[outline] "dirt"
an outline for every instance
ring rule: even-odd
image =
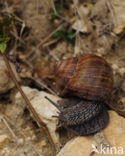
[[[7,52],[8,56],[10,55],[15,56],[21,70],[20,74],[18,73],[21,79],[20,85],[24,85],[28,86],[49,92],[48,88],[56,93],[54,71],[54,63],[59,60],[89,53],[95,54],[104,57],[111,66],[113,70],[114,78],[114,82],[113,95],[111,100],[110,109],[113,109],[125,117],[125,113],[123,110],[125,107],[125,103],[122,102],[125,95],[125,45],[124,47],[125,39],[125,25],[123,21],[125,17],[125,11],[123,11],[123,7],[125,4],[122,0],[118,1],[100,0],[68,1],[62,0],[58,1],[48,0],[5,0],[0,2],[0,19],[3,19],[5,16],[12,17],[12,29],[10,32],[10,39],[8,43]],[[28,110],[16,110],[17,105],[13,102],[13,98],[18,89],[14,88],[5,93],[0,95],[0,135],[5,134],[7,135],[9,142],[6,143],[4,147],[0,148],[0,156],[21,156],[25,155],[30,156],[53,156],[51,147],[43,132],[41,133],[37,123],[32,118]],[[72,136],[65,140],[64,133],[60,134],[62,140],[59,147],[57,148],[57,152]],[[43,85],[39,85],[37,80],[41,81]],[[11,128],[14,134],[14,136],[10,131]],[[9,125],[10,129],[6,126]],[[75,22],[75,27],[73,26]]]

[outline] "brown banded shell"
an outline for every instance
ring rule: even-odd
[[[109,98],[112,90],[113,84],[113,74],[111,69],[107,62],[101,57],[95,55],[89,54],[85,54],[87,55],[80,56],[77,58],[73,58],[60,61],[57,65],[56,80],[57,88],[59,91],[61,95],[65,95],[66,93],[82,98],[89,100],[98,101],[103,101]]]
[[[66,86],[69,82],[73,75],[74,71],[75,71],[78,59],[76,58],[71,58],[63,60],[62,60],[58,62],[56,69],[56,83],[57,89],[61,95],[65,95],[68,91],[67,89],[66,91]]]

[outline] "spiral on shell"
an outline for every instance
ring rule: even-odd
[[[78,97],[90,100],[96,101],[100,100],[104,101],[106,98],[107,97],[108,98],[111,93],[113,85],[113,74],[111,69],[107,62],[102,58],[98,56],[90,54],[85,54],[87,55],[80,56],[77,58],[73,58],[60,61],[57,65],[56,78],[56,82],[57,88],[62,96],[63,95],[67,94],[78,96]]]

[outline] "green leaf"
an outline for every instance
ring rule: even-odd
[[[62,3],[62,4],[66,2],[66,0],[57,0],[54,2]]]
[[[57,32],[53,33],[52,37],[55,38],[60,37],[67,41],[68,42],[72,44],[76,43],[75,42],[75,38],[74,33],[76,32],[68,32],[64,30],[58,30],[60,31],[55,31]]]
[[[6,33],[6,36],[8,32],[7,31],[9,30],[7,30],[11,25],[11,19],[9,17],[5,17],[5,18],[2,19],[4,20],[0,20],[0,35],[5,35]]]
[[[60,8],[57,7],[56,10],[56,12],[51,15],[51,19],[54,20],[59,13],[60,12]]]
[[[65,40],[70,43],[73,44],[75,43],[75,38],[74,33],[76,32],[67,32],[66,35]]]
[[[7,42],[9,38],[8,37],[4,35],[0,35],[0,43],[3,42]]]
[[[1,20],[0,21],[0,50],[3,54],[5,52],[6,48],[6,44],[9,39],[8,35],[10,30],[11,23],[11,19],[8,17],[6,17]]]
[[[54,38],[61,37],[65,37],[66,33],[65,31],[59,30],[57,31],[54,33],[53,33],[52,37]]]
[[[67,34],[67,38],[72,39],[74,38],[74,33],[72,32],[68,32]]]
[[[1,44],[0,42],[0,50],[3,54],[5,52],[6,48],[6,42],[2,42]]]

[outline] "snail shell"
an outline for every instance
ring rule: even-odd
[[[61,96],[67,96],[68,94],[68,99],[64,99],[58,103],[62,103],[60,109],[59,106],[55,104],[54,105],[60,110],[58,118],[59,118],[59,122],[58,126],[60,127],[64,127],[71,131],[72,132],[78,135],[87,135],[92,134],[101,130],[107,125],[109,120],[109,116],[105,106],[109,101],[110,99],[113,87],[113,73],[111,68],[107,62],[101,57],[92,54],[88,54],[68,59],[59,61],[57,65],[56,72],[56,82],[57,88]],[[72,97],[76,98],[72,100]],[[49,102],[53,103],[51,100]]]
[[[61,95],[65,95],[68,94],[72,95],[89,100],[98,101],[105,101],[105,100],[110,98],[111,93],[113,85],[113,75],[112,70],[106,61],[102,58],[98,56],[90,54],[85,54],[87,55],[80,56],[77,58],[72,58],[60,61],[57,65],[56,76],[56,82],[57,88]]]

